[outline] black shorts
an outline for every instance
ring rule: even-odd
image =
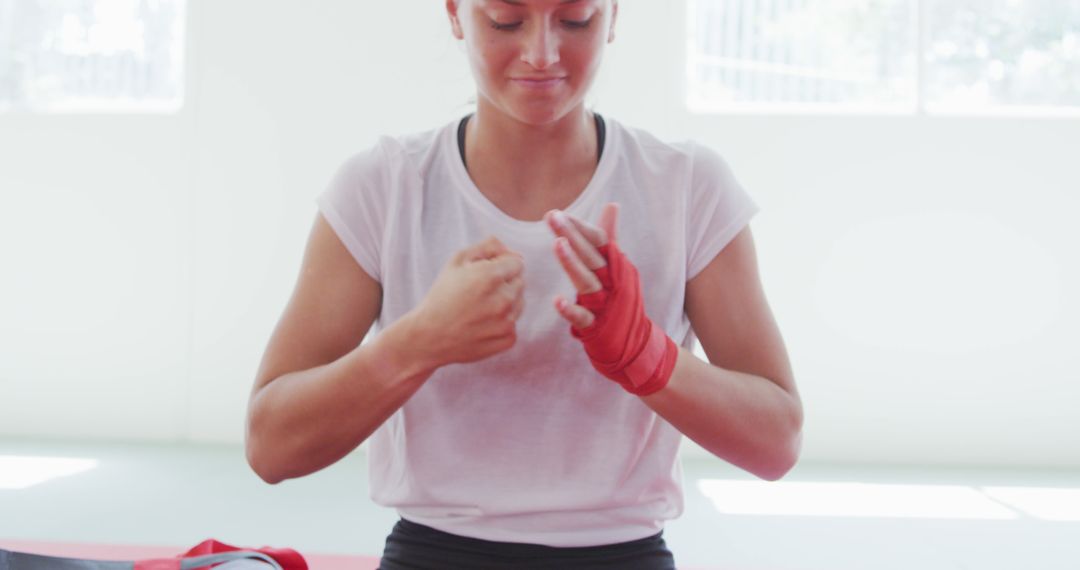
[[[608,569],[633,570],[675,570],[674,558],[662,537],[662,532],[646,538],[617,544],[587,547],[554,547],[532,544],[497,542],[465,537],[443,532],[424,525],[401,519],[395,525],[387,539],[379,570],[527,569],[565,570]]]

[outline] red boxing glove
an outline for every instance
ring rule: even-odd
[[[678,354],[677,345],[645,315],[638,272],[612,240],[597,249],[607,262],[607,266],[594,270],[604,289],[597,292],[577,295],[576,303],[594,313],[595,320],[589,327],[582,329],[571,328],[572,335],[582,341],[594,368],[606,377],[618,383],[630,393],[641,396],[649,395],[665,387],[670,379]]]

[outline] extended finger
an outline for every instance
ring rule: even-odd
[[[611,241],[617,241],[616,228],[619,215],[619,205],[616,203],[606,203],[602,210],[599,222],[600,229],[603,230]]]
[[[555,306],[560,315],[570,323],[574,328],[583,329],[592,325],[595,320],[595,316],[589,311],[579,305],[570,303],[561,296],[555,298]]]
[[[564,212],[557,210],[553,210],[546,215],[550,228],[559,236],[565,237],[583,262],[585,266],[593,270],[597,269],[606,265],[606,261],[596,249],[597,245],[585,236]]]
[[[556,239],[555,250],[560,263],[578,292],[584,294],[595,292],[602,289],[602,285],[596,274],[585,265],[570,246],[566,238],[561,237]]]
[[[572,215],[567,214],[568,218],[574,226],[590,243],[596,247],[604,246],[608,241],[606,232],[600,228],[582,220]]]

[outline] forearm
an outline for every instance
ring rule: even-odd
[[[669,383],[663,390],[642,398],[645,403],[685,435],[715,455],[764,479],[777,480],[792,467],[797,459],[801,443],[802,410],[797,398],[766,378],[716,367],[700,359],[685,348],[681,348]]]
[[[261,478],[272,483],[309,474],[331,465],[355,449],[414,394],[433,372],[434,368],[409,356],[406,349],[410,334],[410,322],[406,317],[335,361],[321,366],[286,374],[270,382],[252,397],[249,409],[246,440],[248,461]]]

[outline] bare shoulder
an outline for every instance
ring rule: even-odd
[[[317,213],[310,232],[297,282],[286,307],[275,328],[264,354],[256,379],[256,390],[285,373],[310,368],[331,362],[346,354],[360,344],[380,311],[382,292],[380,284],[359,265],[322,215]]]
[[[692,326],[710,362],[718,367],[766,377],[794,396],[797,392],[790,362],[780,331],[764,292],[759,274],[757,254],[751,230],[748,225],[699,273],[686,284],[686,311]]]

